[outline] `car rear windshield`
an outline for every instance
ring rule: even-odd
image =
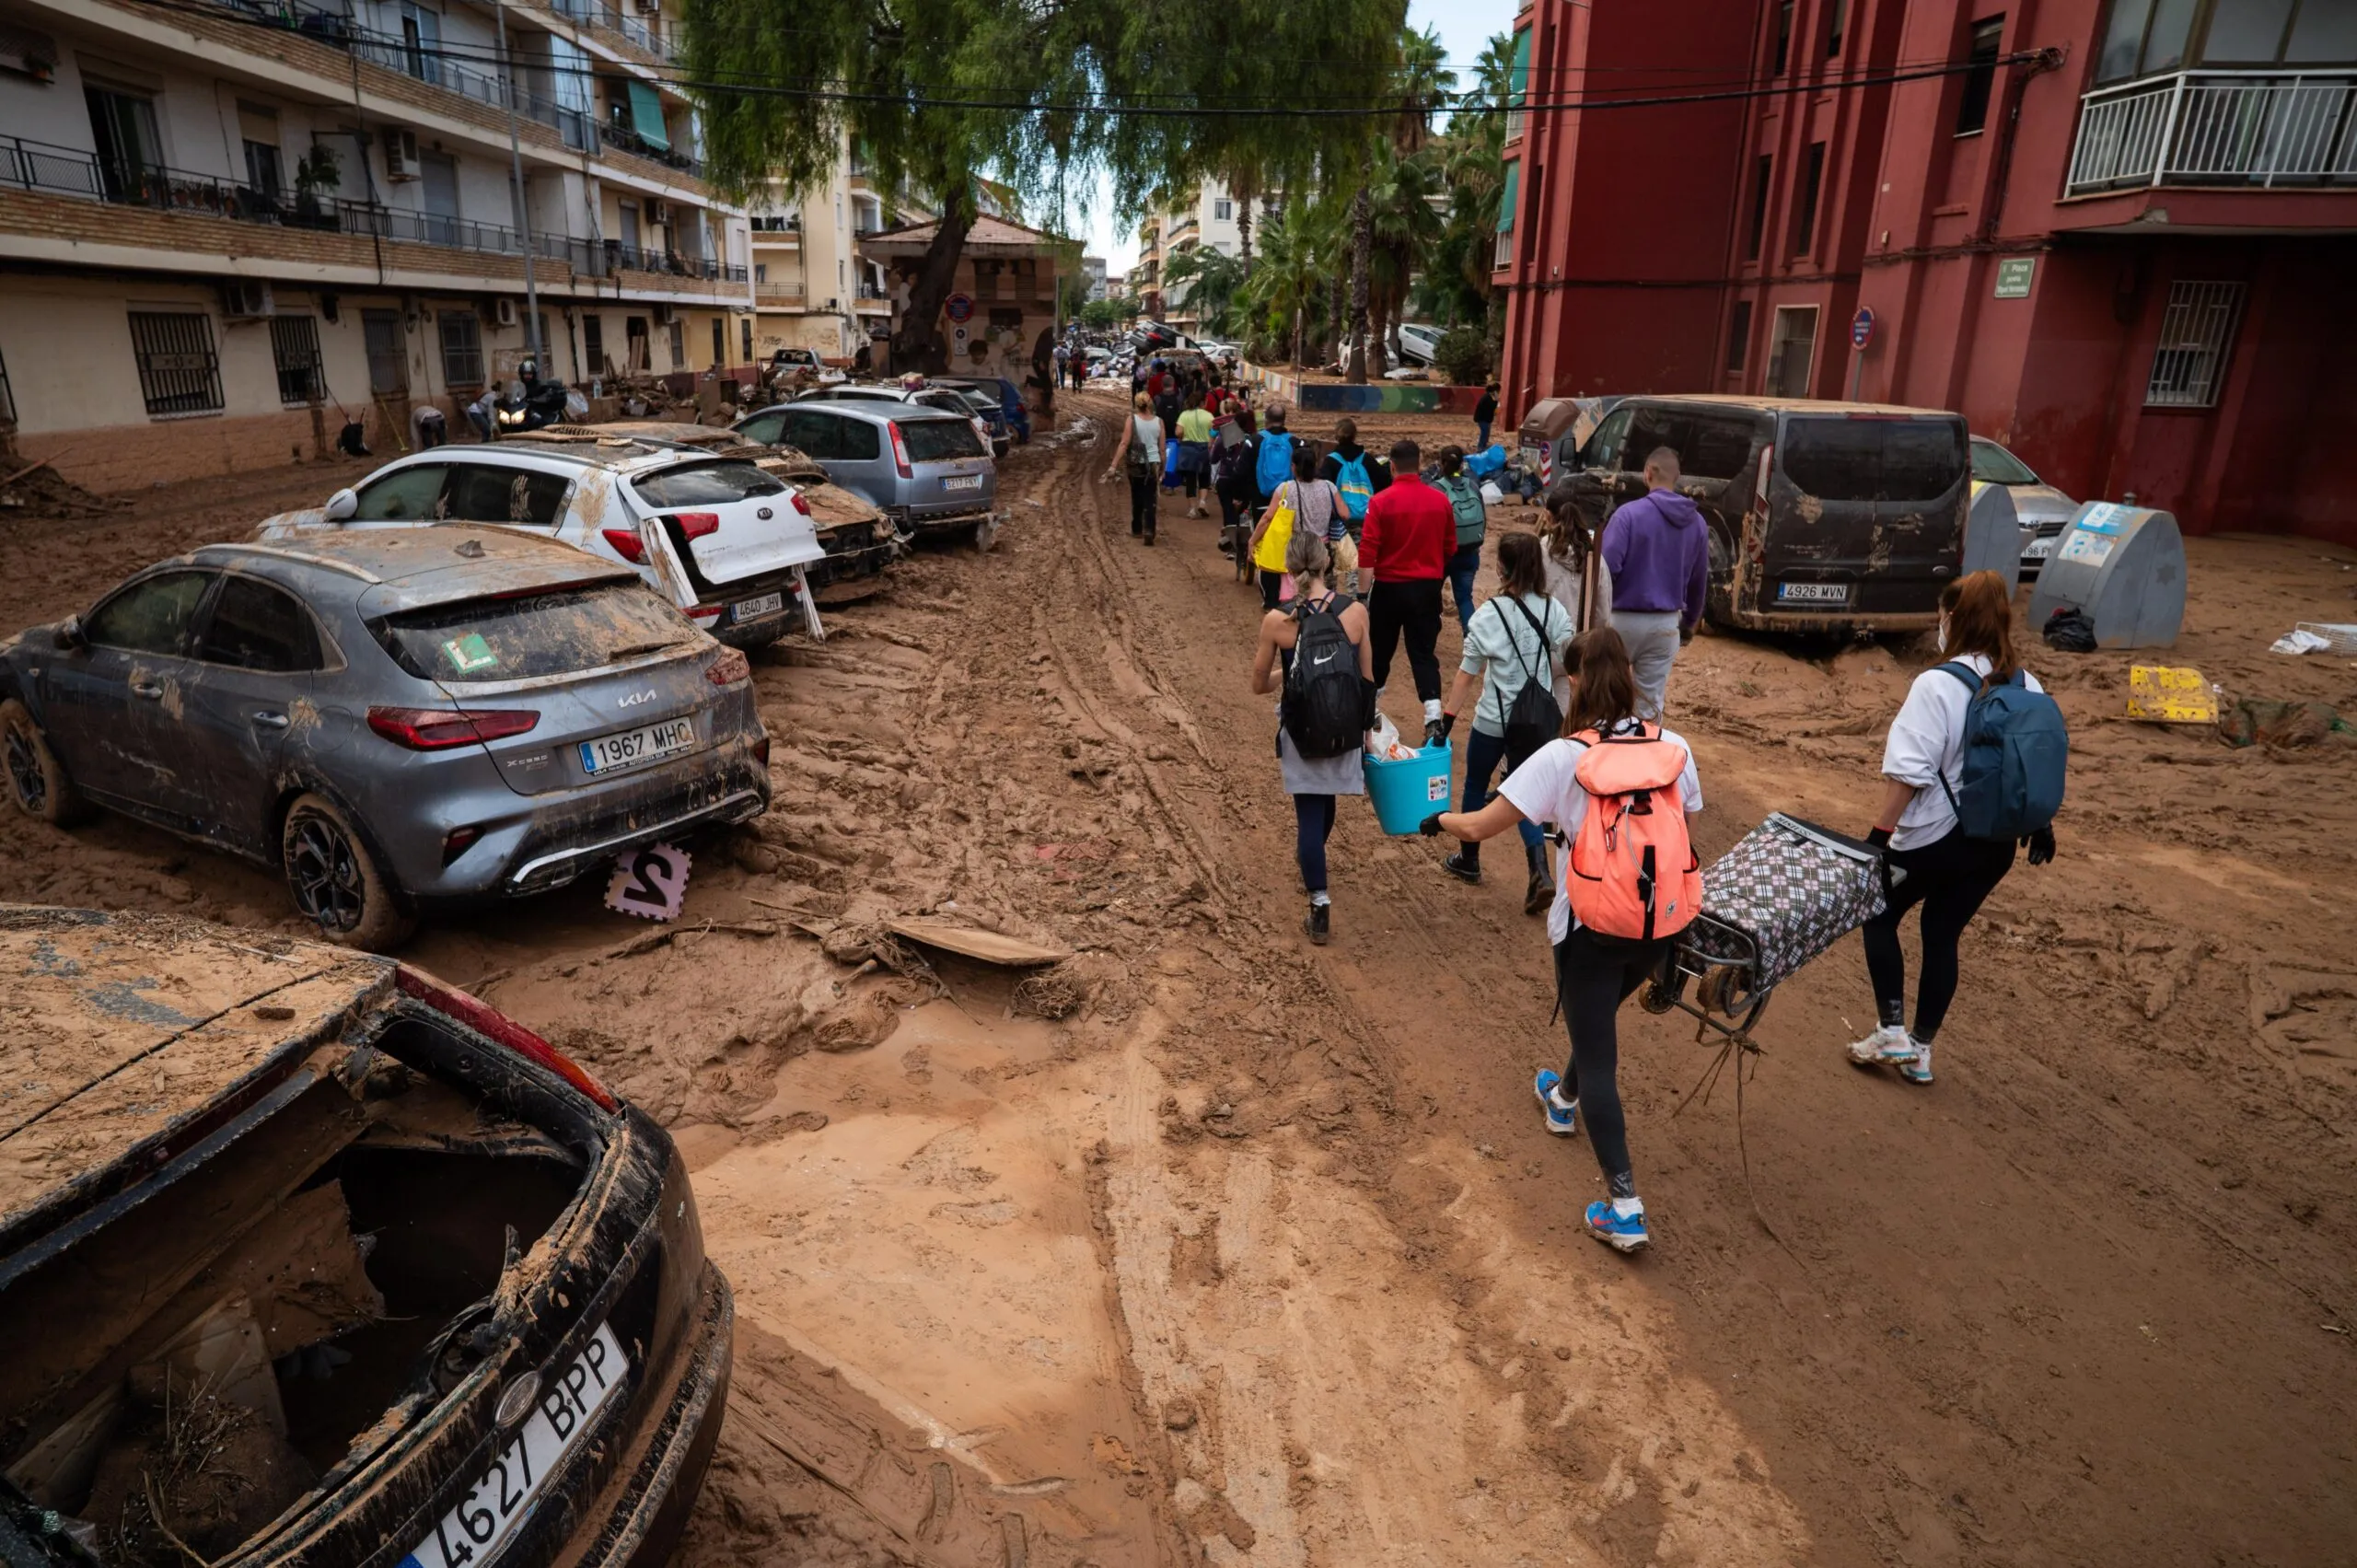
[[[897,422],[911,462],[923,462],[972,458],[985,455],[978,434],[969,422],[954,419]]]
[[[1988,442],[1974,442],[1971,447],[1971,477],[1977,481],[2003,485],[2035,485],[2040,482],[2036,474],[2006,449]]]
[[[1786,421],[1779,459],[1787,479],[1804,492],[1828,501],[1876,501],[1905,504],[1933,502],[1951,493],[1965,478],[1967,440],[1960,422],[1945,419],[1802,417]]]
[[[737,459],[685,466],[668,470],[634,480],[633,487],[641,499],[652,507],[664,508],[722,504],[780,494],[787,487],[749,460]]]
[[[582,672],[691,641],[697,630],[677,609],[641,583],[598,584],[524,597],[459,602],[389,616],[371,622],[371,630],[389,655],[411,675],[448,684],[505,681]]]

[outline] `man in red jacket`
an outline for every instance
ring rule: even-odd
[[[1368,604],[1375,683],[1383,687],[1400,637],[1405,633],[1408,659],[1423,711],[1427,744],[1443,738],[1446,730],[1441,718],[1442,679],[1434,648],[1442,620],[1442,584],[1448,560],[1456,547],[1456,525],[1450,498],[1421,478],[1421,452],[1413,441],[1400,440],[1389,449],[1391,480],[1369,503],[1360,543],[1360,571]]]

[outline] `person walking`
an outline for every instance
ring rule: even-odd
[[[1505,779],[1497,796],[1475,813],[1437,813],[1421,824],[1427,835],[1445,831],[1469,844],[1494,836],[1519,820],[1552,823],[1570,843],[1548,918],[1559,1000],[1572,1049],[1563,1073],[1541,1069],[1532,1084],[1549,1132],[1575,1135],[1582,1119],[1608,1187],[1608,1199],[1586,1205],[1587,1232],[1618,1251],[1632,1252],[1649,1244],[1644,1208],[1635,1186],[1617,1077],[1617,1012],[1628,996],[1659,968],[1671,942],[1700,906],[1701,880],[1693,869],[1644,879],[1640,851],[1660,865],[1688,865],[1693,858],[1685,823],[1704,803],[1690,748],[1681,738],[1639,716],[1640,698],[1627,646],[1616,630],[1600,626],[1575,638],[1570,653],[1572,703],[1562,738],[1548,743]],[[1635,798],[1648,807],[1642,816],[1629,809]]]
[[[1359,567],[1365,588],[1374,645],[1374,678],[1379,689],[1387,680],[1393,656],[1404,636],[1412,678],[1422,706],[1428,745],[1441,738],[1442,684],[1435,649],[1442,614],[1442,578],[1455,548],[1456,520],[1449,498],[1420,477],[1421,452],[1412,441],[1402,439],[1390,448],[1391,482],[1369,505],[1359,540]]]
[[[1120,472],[1127,475],[1131,504],[1130,533],[1149,547],[1155,543],[1158,506],[1158,488],[1164,464],[1165,438],[1161,424],[1154,413],[1150,398],[1142,391],[1133,398],[1133,412],[1126,424],[1104,478],[1109,483]]]
[[[1371,455],[1359,443],[1355,421],[1346,416],[1337,421],[1335,427],[1335,447],[1320,462],[1318,475],[1334,484],[1342,496],[1353,536],[1359,534],[1372,499],[1390,483],[1392,473],[1381,459]]]
[[[1365,607],[1329,585],[1329,554],[1323,536],[1306,529],[1291,537],[1284,563],[1295,588],[1290,610],[1271,609],[1262,618],[1253,669],[1253,692],[1264,696],[1283,689],[1276,746],[1283,784],[1295,806],[1297,864],[1310,904],[1302,925],[1312,944],[1324,945],[1330,937],[1330,906],[1326,845],[1335,820],[1337,796],[1364,794],[1362,752],[1369,703],[1368,621]]]
[[[1177,419],[1183,407],[1181,383],[1178,374],[1157,360],[1156,373],[1148,389],[1153,400],[1153,410],[1163,424],[1166,441],[1175,438]]]
[[[1254,505],[1265,509],[1277,489],[1292,476],[1294,454],[1298,440],[1288,430],[1288,412],[1283,404],[1271,404],[1263,414],[1253,470]]]
[[[1492,441],[1492,431],[1498,410],[1500,383],[1493,379],[1487,382],[1481,396],[1477,401],[1473,415],[1477,427],[1476,451],[1487,450]]]
[[[1306,447],[1296,447],[1293,455],[1295,476],[1280,485],[1265,509],[1248,546],[1258,572],[1265,610],[1276,610],[1281,602],[1291,538],[1303,533],[1329,541],[1346,536],[1340,494],[1329,482],[1315,478],[1317,463]],[[1330,554],[1326,571],[1331,571]]]
[[[1464,452],[1452,444],[1442,448],[1435,487],[1449,498],[1456,523],[1455,548],[1446,568],[1459,617],[1461,633],[1469,634],[1474,609],[1474,592],[1486,530],[1486,505],[1480,482],[1465,470]]]
[[[2044,690],[2019,663],[2013,639],[2012,597],[2002,575],[1980,571],[1951,584],[1943,593],[1938,642],[1948,661],[1917,676],[1888,730],[1882,769],[1885,794],[1866,842],[1883,848],[1887,884],[1885,912],[1867,921],[1861,933],[1879,1023],[1874,1032],[1848,1047],[1851,1061],[1861,1066],[1892,1065],[1910,1084],[1931,1085],[1933,1047],[1959,982],[1959,936],[1988,896],[2010,872],[2018,842],[2034,866],[2051,862],[2056,845],[2050,824],[2020,837],[1969,837],[1959,816],[1970,711],[1982,693],[2017,684],[2026,693]],[[1913,1028],[1905,1028],[1905,960],[1898,935],[1905,915],[1920,908],[1922,961]],[[2051,789],[2058,802],[2061,784],[2058,772]]]
[[[1571,616],[1546,592],[1544,550],[1535,535],[1515,533],[1503,537],[1498,551],[1502,588],[1479,608],[1466,631],[1461,664],[1442,713],[1445,738],[1480,688],[1467,749],[1460,814],[1475,814],[1488,802],[1490,783],[1502,762],[1511,773],[1559,730],[1564,709],[1556,694],[1556,677],[1575,631]],[[1553,896],[1540,830],[1527,819],[1518,825],[1527,860],[1526,914],[1538,914]],[[1465,882],[1480,882],[1480,843],[1469,841],[1445,860],[1444,868]],[[1535,682],[1543,702],[1524,695]]]
[[[1245,547],[1254,506],[1254,466],[1258,456],[1260,436],[1255,417],[1249,407],[1237,402],[1215,423],[1213,453],[1213,491],[1219,505],[1222,527],[1219,549],[1230,556]]]
[[[1210,482],[1210,456],[1214,420],[1213,412],[1198,403],[1181,412],[1177,423],[1177,436],[1179,443],[1178,467],[1189,505],[1188,516],[1193,519],[1206,516],[1200,496]]]
[[[1576,518],[1568,508],[1562,511],[1548,509],[1539,519],[1538,536],[1542,547],[1548,593],[1567,613],[1576,630],[1610,624],[1611,587],[1609,573],[1602,563],[1600,551],[1586,551],[1584,561],[1575,542]],[[1559,675],[1555,690],[1559,706],[1569,711],[1568,685]],[[1592,570],[1596,579],[1592,604],[1587,602],[1586,575]]]
[[[1666,447],[1655,448],[1645,459],[1643,474],[1647,494],[1615,509],[1604,531],[1601,552],[1615,587],[1611,623],[1629,647],[1646,715],[1658,719],[1666,711],[1666,684],[1679,647],[1691,638],[1704,613],[1708,567],[1708,529],[1695,503],[1675,490],[1680,472],[1678,454]]]

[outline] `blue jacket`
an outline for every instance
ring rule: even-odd
[[[1698,507],[1689,498],[1668,490],[1655,489],[1615,510],[1606,527],[1601,547],[1613,587],[1613,607],[1617,612],[1678,612],[1685,629],[1699,625],[1704,612],[1708,568],[1708,530]]]

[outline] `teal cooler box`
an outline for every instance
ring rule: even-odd
[[[1362,759],[1365,787],[1383,831],[1391,835],[1416,834],[1424,817],[1450,807],[1453,747],[1446,743],[1423,748],[1409,758],[1385,761],[1369,757]]]

